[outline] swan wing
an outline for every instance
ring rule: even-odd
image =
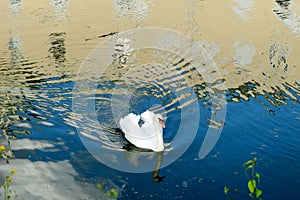
[[[136,115],[132,113],[130,113],[130,114],[121,119],[119,123],[121,128],[124,133],[125,138],[131,143],[140,148],[148,148],[149,144],[147,144],[147,140],[146,139],[147,135],[146,134],[141,128],[138,124],[138,123],[140,119],[140,115]]]
[[[140,119],[140,116],[132,113],[128,114],[130,115],[124,116],[126,117],[120,119],[119,123],[122,130],[125,134],[133,134],[141,131],[139,126],[138,123]]]
[[[125,138],[130,142],[136,146],[140,148],[150,149],[154,151],[163,151],[164,149],[162,134],[162,128],[159,123],[158,120],[155,120],[155,115],[153,112],[147,111],[141,114],[141,116],[130,113],[130,114],[121,119],[119,123],[121,128],[125,135]],[[138,123],[141,118],[144,122],[144,123],[141,128],[138,124]]]

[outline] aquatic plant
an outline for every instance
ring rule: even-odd
[[[257,160],[257,158],[253,158],[255,159],[249,160],[243,164],[245,174],[248,180],[247,186],[248,186],[249,195],[251,199],[257,199],[262,200],[261,196],[262,196],[263,191],[256,186],[260,183],[261,178],[259,173],[255,172],[255,167]],[[226,185],[224,188],[224,192],[227,199],[228,200],[230,200],[229,194],[230,190]],[[233,191],[237,192],[237,188]]]
[[[248,180],[248,189],[250,193],[250,197],[253,199],[261,199],[262,191],[262,190],[257,187],[257,183],[258,185],[260,182],[260,174],[256,172],[255,171],[255,167],[257,159],[255,158],[252,160],[250,160],[246,162],[243,164],[245,172],[245,174]]]
[[[15,190],[13,190],[10,188],[10,184],[12,180],[12,177],[11,177],[16,171],[16,169],[13,169],[9,174],[9,175],[5,177],[5,180],[3,184],[3,188],[4,200],[10,200],[15,199],[15,200],[17,199],[17,195]]]
[[[103,184],[99,183],[98,182],[97,186],[101,193],[101,195],[100,199],[103,200],[116,200],[118,198],[119,192],[117,190],[113,189],[113,188],[109,190],[106,192],[105,193]]]
[[[1,155],[4,150],[5,150],[5,146],[4,145],[0,145],[0,153]]]
[[[5,179],[4,183],[0,185],[0,188],[3,187],[4,200],[8,200],[17,199],[17,195],[15,190],[13,190],[10,188],[10,184],[12,180],[12,176],[16,171],[16,169],[12,169],[14,170],[10,171],[9,175],[5,177]],[[6,160],[8,164],[8,158],[11,152],[10,147],[6,148],[4,145],[0,145],[0,155]],[[9,143],[8,143],[9,145],[11,144]]]

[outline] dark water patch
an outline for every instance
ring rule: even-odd
[[[114,35],[118,33],[119,32],[109,32],[111,33],[104,34],[94,37],[90,38],[86,38],[85,41],[94,40],[92,39],[102,38]]]
[[[48,51],[50,54],[50,58],[54,59],[55,63],[58,65],[62,64],[62,63],[66,62],[66,55],[65,57],[66,52],[65,41],[66,33],[64,32],[60,32],[56,33],[52,33],[49,35],[49,39],[50,47]]]
[[[279,18],[279,19],[283,20],[287,20],[295,18],[295,14],[291,11],[290,12],[289,6],[290,6],[292,2],[289,0],[277,0],[275,1],[280,7],[280,9],[273,9],[273,11]]]
[[[291,4],[291,0],[276,0],[275,2],[281,7],[284,9],[288,9],[289,5]]]
[[[280,10],[274,9],[273,11],[276,15],[277,13],[277,15],[281,20],[285,20],[289,19],[293,17],[293,14],[287,10]]]

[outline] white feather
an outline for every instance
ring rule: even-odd
[[[163,137],[163,132],[162,127],[159,122],[159,118],[160,116],[152,112],[147,110],[140,115],[136,115],[132,113],[128,115],[121,119],[119,123],[121,128],[125,135],[125,138],[130,142],[136,146],[140,148],[150,149],[157,152],[162,151],[164,150]],[[141,127],[140,127],[138,123],[141,118],[144,122]]]

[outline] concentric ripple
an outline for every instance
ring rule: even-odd
[[[74,89],[73,110],[82,120],[82,124],[78,128],[82,141],[90,152],[103,163],[118,170],[138,173],[143,172],[153,171],[156,166],[153,160],[157,153],[151,152],[121,151],[122,142],[114,136],[114,128],[118,126],[118,120],[131,112],[140,113],[147,109],[155,108],[167,118],[167,125],[171,124],[171,133],[166,130],[165,139],[170,140],[163,157],[162,167],[169,165],[177,159],[186,151],[193,141],[197,133],[200,117],[199,105],[197,100],[206,93],[210,94],[212,108],[211,123],[217,123],[222,124],[225,118],[226,104],[223,82],[219,77],[215,63],[202,47],[191,38],[174,31],[158,28],[140,28],[118,34],[96,47],[88,56],[81,66],[77,81]],[[221,133],[222,127],[210,126],[199,152],[199,158],[204,158],[211,150],[216,143]],[[175,117],[169,120],[167,115],[171,112],[176,112]],[[201,92],[201,85],[206,87]]]

